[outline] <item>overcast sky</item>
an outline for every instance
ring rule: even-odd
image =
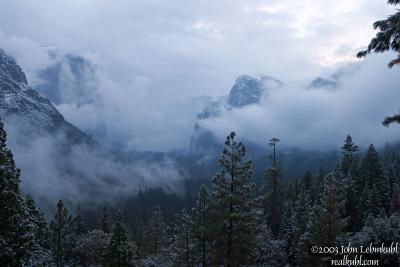
[[[324,68],[341,62],[354,60],[354,54],[360,47],[365,46],[373,33],[371,26],[374,21],[384,17],[393,12],[393,7],[387,5],[385,0],[344,0],[328,1],[300,0],[296,1],[286,0],[243,1],[221,0],[182,1],[168,0],[125,1],[83,0],[48,1],[26,0],[2,0],[0,12],[0,31],[2,44],[18,57],[29,68],[27,55],[23,55],[23,51],[17,51],[22,47],[9,47],[18,42],[22,45],[53,46],[82,53],[89,53],[108,64],[108,68],[116,74],[126,77],[147,76],[154,84],[154,90],[173,90],[184,95],[212,94],[217,95],[225,93],[236,76],[243,73],[254,74],[268,74],[283,80],[295,80],[314,76]]]
[[[269,75],[286,82],[309,80],[355,60],[355,54],[368,43],[374,33],[371,26],[373,22],[394,12],[394,8],[387,5],[385,0],[338,0],[334,1],[298,0],[241,1],[225,0],[178,1],[168,0],[123,1],[85,0],[45,1],[29,0],[0,0],[0,46],[16,58],[29,75],[49,63],[42,47],[56,47],[65,52],[74,51],[86,56],[101,66],[113,85],[107,88],[112,92],[126,92],[119,88],[142,91],[134,94],[135,101],[122,102],[127,95],[122,94],[117,97],[122,103],[110,103],[110,110],[121,104],[124,114],[118,125],[112,125],[113,117],[109,117],[108,127],[122,133],[133,148],[148,149],[168,149],[185,147],[182,137],[187,141],[191,131],[193,117],[180,117],[181,111],[171,114],[165,111],[171,105],[186,98],[204,95],[217,96],[227,94],[235,79],[240,74]],[[92,115],[86,117],[71,107],[63,107],[64,115],[79,127],[84,127],[88,119],[95,120]],[[158,112],[149,111],[158,107]],[[169,146],[162,145],[169,142]]]

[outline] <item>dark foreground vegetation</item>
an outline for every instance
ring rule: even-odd
[[[6,145],[6,133],[0,123],[0,266],[212,266],[329,266],[332,259],[341,259],[343,255],[311,253],[310,248],[314,246],[325,247],[350,246],[388,245],[400,239],[400,155],[395,148],[383,162],[372,144],[361,158],[351,137],[347,136],[342,147],[342,158],[331,172],[325,171],[322,165],[317,173],[307,172],[302,178],[289,181],[283,181],[281,163],[275,156],[266,171],[265,184],[257,189],[251,179],[252,165],[250,160],[244,160],[246,149],[242,143],[236,141],[234,132],[227,136],[219,162],[220,170],[211,182],[211,186],[201,185],[194,208],[183,210],[177,214],[164,217],[159,205],[155,205],[153,212],[148,216],[129,216],[129,211],[121,212],[113,208],[105,206],[95,214],[83,215],[78,211],[74,217],[70,214],[62,200],[57,203],[57,211],[49,224],[31,197],[22,195],[19,189],[20,173],[14,162],[12,154]],[[399,254],[365,254],[363,260],[379,260],[379,266],[399,266]],[[270,144],[274,149],[279,139],[272,139]],[[158,199],[162,201],[173,203],[173,199]],[[350,254],[349,259],[355,258],[355,254]]]

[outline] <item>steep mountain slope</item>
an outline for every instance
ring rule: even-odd
[[[57,53],[51,53],[54,63],[44,69],[39,71],[38,74],[40,81],[35,87],[36,90],[55,104],[58,105],[66,103],[68,104],[73,103],[79,105],[86,104],[94,101],[96,86],[96,77],[97,67],[85,58],[79,55],[73,54],[66,54],[62,56],[58,56]]]
[[[49,210],[59,198],[63,199],[74,206],[80,202],[103,203],[104,201],[111,202],[133,194],[144,187],[161,187],[170,190],[178,188],[181,180],[181,174],[174,164],[174,162],[165,156],[156,159],[153,155],[146,159],[142,154],[123,160],[119,153],[104,147],[93,140],[79,129],[68,123],[48,99],[42,96],[29,86],[25,75],[21,68],[13,58],[7,55],[4,51],[0,49],[0,117],[4,121],[8,136],[8,144],[15,156],[16,162],[22,173],[22,190],[34,196],[45,210]]]
[[[264,76],[258,78],[247,75],[240,75],[236,80],[230,91],[228,96],[223,96],[211,102],[197,115],[194,127],[194,132],[191,139],[191,150],[202,152],[215,149],[216,140],[214,134],[200,126],[200,122],[203,120],[219,117],[224,112],[228,112],[234,109],[240,109],[247,106],[258,104],[262,101],[264,97],[268,97],[269,92],[278,88],[284,85],[284,83],[272,77]]]
[[[238,108],[254,104],[259,103],[262,96],[267,90],[271,90],[272,88],[281,86],[283,83],[275,78],[264,76],[260,78],[255,78],[248,75],[242,75],[237,78],[235,83],[231,89],[229,95],[227,103],[234,108]]]
[[[6,55],[4,51],[0,49],[0,117],[5,121],[7,127],[7,122],[18,127],[20,131],[26,135],[39,135],[45,133],[59,134],[61,133],[68,137],[69,141],[74,142],[91,144],[95,143],[88,136],[66,121],[49,100],[43,97],[37,92],[29,86],[25,74],[12,57]]]

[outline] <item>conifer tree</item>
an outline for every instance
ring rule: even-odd
[[[85,232],[85,225],[82,218],[80,209],[80,205],[78,205],[77,210],[77,214],[73,220],[72,222],[73,228],[73,232],[76,237],[80,236],[81,235]]]
[[[380,214],[383,208],[382,200],[380,196],[379,192],[375,184],[373,184],[371,189],[368,192],[365,204],[366,209],[364,211],[365,216],[363,216],[367,219],[368,215],[373,215],[371,216],[375,217]]]
[[[302,191],[299,195],[297,200],[295,204],[294,212],[293,216],[294,216],[293,222],[295,227],[295,239],[298,240],[303,233],[306,232],[308,223],[309,223],[310,218],[311,206],[311,202],[310,197],[307,191]]]
[[[343,219],[341,215],[341,211],[344,207],[344,200],[338,199],[337,190],[337,186],[335,177],[331,174],[326,177],[324,186],[324,190],[321,201],[321,204],[314,207],[312,219],[314,226],[311,230],[313,243],[322,246],[331,246],[335,244],[336,239],[342,232],[342,231],[346,225],[346,219]]]
[[[281,182],[282,174],[282,167],[280,163],[276,159],[276,145],[279,140],[280,139],[274,138],[270,140],[270,145],[273,146],[273,165],[267,170],[266,183],[264,188],[265,194],[263,198],[264,212],[273,238],[278,238],[280,231],[280,224],[282,219],[283,205],[283,191]]]
[[[145,227],[142,220],[140,218],[136,223],[133,234],[133,240],[135,240],[136,246],[136,255],[138,259],[140,259],[144,257],[146,252],[146,248],[145,231]]]
[[[179,266],[193,266],[193,245],[191,237],[192,236],[190,224],[191,218],[184,208],[181,213],[179,217],[179,229],[176,242],[177,244],[176,248],[177,256],[176,260],[174,265]]]
[[[390,61],[388,65],[390,68],[400,63],[400,43],[399,39],[400,31],[400,11],[398,10],[392,15],[391,15],[386,19],[377,21],[373,24],[373,28],[378,31],[375,37],[371,39],[370,43],[365,51],[360,51],[356,56],[360,58],[367,56],[370,52],[378,53],[382,53],[386,51],[392,50],[398,54],[397,58]],[[394,114],[396,115],[385,117],[383,124],[384,126],[388,126],[393,123],[400,123],[400,114]],[[388,3],[392,5],[398,5],[400,2],[399,0],[388,0]]]
[[[392,190],[394,188],[395,184],[400,184],[400,159],[399,155],[395,154],[392,157],[388,167],[388,172],[387,170],[389,181],[389,186]]]
[[[309,243],[309,225],[311,214],[311,202],[310,197],[308,191],[302,190],[299,195],[297,200],[295,204],[293,218],[293,240],[292,244],[293,248],[293,253],[295,258],[295,262],[302,266],[304,266],[299,263],[306,263],[309,256],[307,247]]]
[[[56,263],[58,267],[61,267],[68,263],[68,256],[70,253],[71,248],[70,243],[70,239],[73,232],[72,217],[68,213],[68,211],[64,204],[62,200],[59,200],[57,204],[57,211],[54,217],[50,224],[51,237],[53,254],[54,254]]]
[[[303,187],[307,190],[311,191],[311,186],[313,182],[313,175],[311,171],[307,170],[303,176],[302,179],[301,183]]]
[[[400,19],[400,13],[398,10],[396,13],[390,16],[384,20],[377,21],[373,24],[373,28],[379,32],[376,35],[370,42],[368,46],[367,50],[359,52],[356,56],[360,58],[365,56],[372,52],[377,53],[381,53],[390,50],[400,53],[400,44],[398,38],[400,31],[399,21]],[[389,67],[393,67],[395,65],[400,63],[400,55],[395,59],[389,62]],[[388,0],[388,4],[396,5],[400,3],[400,1],[396,0]]]
[[[3,127],[3,124],[0,120],[0,266],[21,266],[27,259],[33,243],[33,238],[32,227],[29,221],[29,215],[24,201],[21,195],[19,187],[20,179],[20,171],[16,166],[11,151],[7,148],[6,141],[6,133]]]
[[[50,233],[44,215],[36,205],[32,197],[27,195],[25,201],[29,216],[29,221],[31,225],[33,232],[33,243],[32,250],[29,257],[28,261],[23,266],[51,266],[55,263],[51,253],[50,246]]]
[[[295,228],[294,223],[294,211],[295,205],[293,201],[288,198],[283,206],[283,213],[280,225],[281,225],[281,229],[279,235],[279,240],[280,240],[284,243],[285,251],[285,256],[282,257],[287,259],[289,262],[293,263],[295,254],[294,250],[294,246],[293,243],[295,242],[294,237]]]
[[[100,217],[99,225],[99,229],[106,233],[110,233],[112,229],[113,223],[111,213],[109,209],[105,206],[102,209]]]
[[[315,260],[313,256],[315,256],[310,254],[310,246],[312,245],[311,241],[312,235],[310,231],[307,231],[302,234],[301,234],[297,243],[295,258],[295,264],[294,266],[308,267],[309,266],[319,266],[314,264],[313,264]],[[311,222],[311,225],[307,228],[312,229],[313,229],[313,225]]]
[[[192,230],[191,230],[194,248],[193,249],[194,256],[195,260],[195,264],[203,267],[211,265],[211,231],[210,226],[211,222],[210,213],[210,194],[206,186],[202,185],[198,194],[196,207],[192,210]]]
[[[119,212],[115,223],[113,228],[111,236],[110,241],[106,249],[105,256],[105,265],[111,267],[126,267],[131,266],[131,262],[134,252],[135,247],[133,243],[128,240],[128,235],[126,227],[123,222],[122,216],[121,212]]]
[[[181,214],[177,214],[176,213],[173,219],[167,227],[167,233],[168,239],[166,251],[168,251],[168,258],[169,264],[176,265],[180,264],[179,246],[178,242],[179,240],[179,236],[181,229]],[[164,261],[165,263],[165,258]]]
[[[104,261],[104,257],[106,254],[106,250],[109,244],[110,240],[110,234],[105,233],[101,230],[96,229],[89,232],[81,236],[80,236],[79,240],[77,244],[77,251],[78,249],[82,258],[82,266],[103,266]]]
[[[359,173],[364,182],[364,187],[367,186],[371,190],[374,184],[377,190],[382,208],[388,210],[389,206],[390,198],[388,186],[388,182],[384,174],[382,165],[381,160],[378,153],[375,149],[372,143],[368,148],[367,152],[360,165]]]
[[[344,214],[348,219],[347,230],[351,232],[357,231],[361,229],[362,218],[362,214],[360,214],[360,207],[364,205],[362,198],[360,197],[364,188],[364,184],[363,180],[359,176],[357,171],[359,162],[357,152],[359,148],[354,144],[351,136],[348,134],[341,149],[342,151],[342,158],[337,169],[335,171],[335,175],[341,177],[341,180],[339,185],[342,189],[340,190],[340,194],[343,194],[345,198],[345,209]]]
[[[297,196],[298,196],[302,189],[297,177],[296,176],[293,188],[294,190],[294,194],[296,197],[292,200],[297,200]]]
[[[313,176],[310,193],[310,195],[312,203],[314,203],[319,200],[323,192],[324,185],[325,171],[323,165],[323,161],[321,160],[319,169],[317,173]]]
[[[395,184],[393,190],[391,201],[390,209],[390,213],[393,214],[395,213],[400,214],[400,186],[397,184]]]
[[[146,251],[148,255],[158,255],[162,253],[166,245],[167,238],[166,233],[166,228],[161,210],[158,204],[154,209],[153,214],[148,223],[146,227],[146,235],[145,235],[147,247]]]
[[[354,165],[356,164],[357,160],[357,154],[356,154],[359,148],[353,143],[351,135],[347,135],[345,142],[341,148],[343,156],[340,165],[342,173],[347,177],[351,174],[351,171]]]
[[[254,208],[253,195],[254,185],[250,181],[251,171],[251,161],[244,161],[246,150],[244,144],[235,142],[235,134],[233,131],[226,139],[222,155],[219,161],[221,171],[213,178],[212,203],[213,233],[214,244],[213,247],[214,265],[238,266],[243,265],[249,265],[255,260],[253,256],[254,246],[255,222],[252,213]]]
[[[80,213],[80,207],[78,204],[77,210],[77,214],[72,220],[72,216],[71,219],[71,230],[67,240],[68,248],[67,252],[68,252],[67,256],[69,259],[69,264],[74,266],[78,266],[82,265],[83,257],[80,252],[78,248],[78,242],[80,241],[80,237],[84,234],[85,230],[84,222]]]

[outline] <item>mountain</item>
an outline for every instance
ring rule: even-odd
[[[40,70],[37,74],[39,81],[35,86],[35,90],[36,90],[56,105],[73,103],[79,105],[90,103],[95,100],[95,93],[97,85],[97,75],[98,67],[85,58],[79,55],[70,53],[60,56],[56,52],[52,52],[51,56],[53,60],[53,64],[49,65],[44,69]]]
[[[69,141],[74,142],[90,144],[94,144],[94,141],[74,126],[66,121],[50,101],[42,96],[28,85],[27,79],[21,68],[12,57],[8,56],[4,51],[0,49],[0,116],[6,123],[11,121],[14,126],[18,125],[19,130],[26,135],[39,135],[44,133],[59,134],[63,134],[68,137]]]
[[[327,78],[319,77],[318,77],[311,81],[307,88],[310,89],[321,89],[334,90],[338,88],[342,80],[349,77],[353,75],[360,70],[363,63],[361,62],[357,62],[359,63],[350,63],[337,69],[334,73]]]
[[[309,89],[318,88],[323,88],[332,89],[336,88],[337,84],[337,81],[335,80],[331,80],[320,77],[318,77],[312,81],[308,87]]]
[[[276,87],[282,86],[283,84],[282,82],[272,77],[264,76],[260,78],[256,78],[248,75],[241,75],[236,79],[235,83],[231,89],[228,98],[227,102],[231,107],[236,108],[240,108],[245,106],[259,103],[262,96],[267,90]]]
[[[222,96],[208,103],[200,113],[196,116],[196,120],[194,126],[194,132],[191,138],[191,144],[190,146],[193,151],[198,151],[200,152],[214,149],[217,141],[214,134],[200,126],[201,121],[204,120],[219,117],[224,112],[228,112],[232,110],[239,110],[244,107],[258,104],[262,101],[264,97],[268,97],[269,92],[279,88],[284,85],[284,83],[270,76],[263,76],[258,78],[247,75],[240,75],[236,80],[229,93],[228,96]]]

